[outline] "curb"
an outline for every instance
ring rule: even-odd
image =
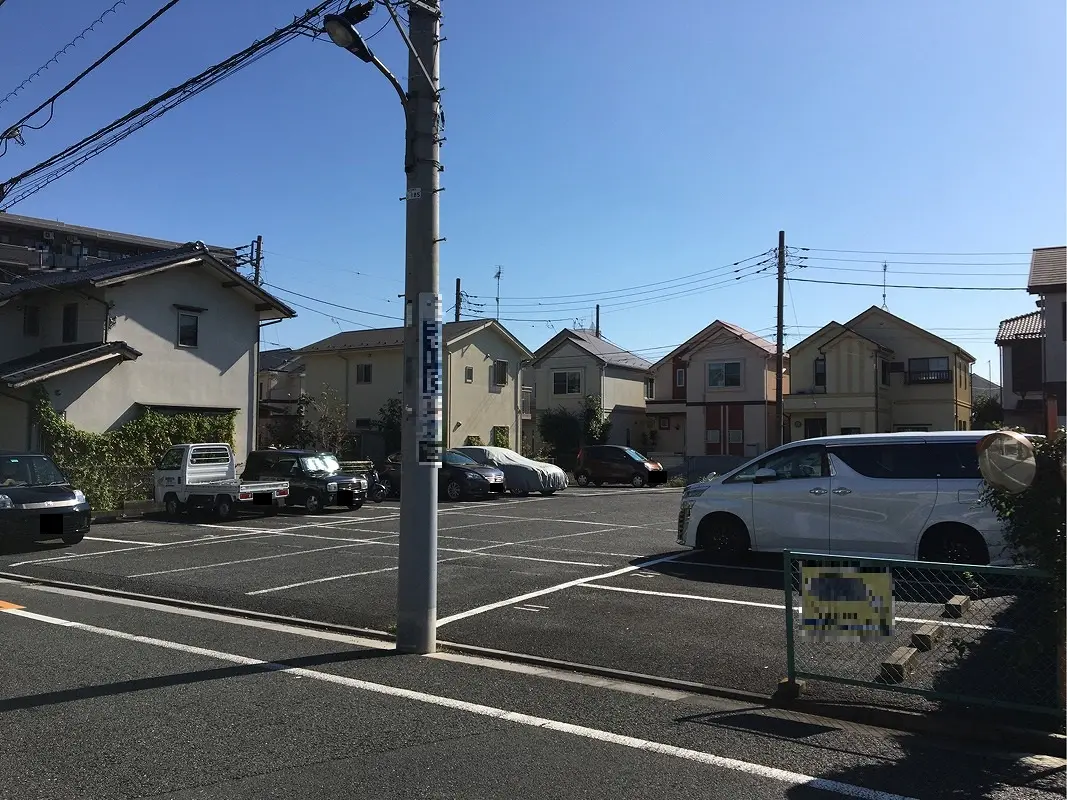
[[[1005,746],[1010,741],[1012,750],[1023,749],[1034,754],[1063,757],[1067,744],[1067,736],[1033,729],[1017,728],[957,714],[929,714],[870,706],[845,706],[801,698],[789,699],[785,697],[719,687],[701,683],[459,643],[438,640],[437,645],[441,650],[531,666],[572,672],[712,697],[873,727],[942,738]],[[0,572],[0,579],[154,603],[160,605],[275,623],[395,643],[395,636],[389,632],[254,611],[4,572]]]

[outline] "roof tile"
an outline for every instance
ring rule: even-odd
[[[1039,310],[1000,321],[995,343],[999,344],[1022,340],[1039,339],[1044,337],[1044,324],[1042,312]]]
[[[1037,248],[1033,250],[1030,270],[1027,283],[1028,291],[1032,293],[1046,293],[1041,291],[1051,289],[1062,292],[1067,290],[1067,246]]]

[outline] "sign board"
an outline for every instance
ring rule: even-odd
[[[806,638],[842,641],[859,641],[892,637],[894,629],[894,605],[892,577],[888,570],[877,568],[802,566],[801,635]]]
[[[416,311],[420,352],[416,417],[416,433],[419,464],[435,466],[440,466],[443,450],[442,391],[442,353],[443,343],[442,304],[440,294],[419,292]]]

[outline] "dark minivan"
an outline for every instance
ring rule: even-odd
[[[303,505],[309,513],[315,514],[330,506],[343,506],[355,511],[365,504],[367,493],[367,482],[365,478],[344,474],[335,455],[313,450],[286,449],[254,451],[250,453],[241,476],[242,480],[285,480],[289,482],[289,492],[286,505]]]
[[[578,453],[577,465],[574,471],[577,486],[587,486],[591,483],[598,486],[608,483],[624,483],[639,488],[649,485],[658,485],[667,481],[668,475],[661,465],[629,447],[613,445],[584,446]]]
[[[49,457],[38,453],[11,451],[0,451],[0,544],[16,538],[29,539],[61,539],[67,546],[79,543],[89,531],[91,508],[82,491],[75,488]]]

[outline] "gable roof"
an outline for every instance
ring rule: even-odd
[[[768,340],[735,324],[716,319],[710,324],[656,362],[654,368],[694,350],[699,348],[718,331],[722,330],[735,337],[756,347],[768,355],[776,355],[777,351],[776,345]],[[784,357],[788,357],[788,353],[784,353]]]
[[[1044,337],[1044,322],[1043,315],[1039,309],[1031,312],[1013,317],[999,322],[995,343],[999,345],[1021,340],[1040,339]]]
[[[544,360],[565,343],[571,343],[583,350],[603,365],[645,372],[652,367],[650,362],[589,331],[565,328],[554,336],[534,353],[534,364]]]
[[[1027,284],[1028,293],[1035,294],[1049,293],[1049,290],[1062,292],[1067,290],[1067,245],[1056,247],[1035,248],[1032,252],[1031,264]]]
[[[404,326],[340,332],[320,341],[310,344],[294,352],[294,356],[308,353],[353,350],[384,349],[402,347],[404,342]],[[533,357],[528,349],[502,325],[496,320],[477,319],[457,322],[445,323],[443,327],[444,344],[449,345],[466,336],[488,327],[494,327],[516,346],[525,358]]]
[[[973,363],[977,360],[969,353],[957,344],[927,331],[892,313],[882,308],[873,305],[866,310],[857,315],[843,325],[848,328],[854,328],[865,317],[873,316],[887,318],[905,327],[915,334],[924,336],[941,344],[949,349],[954,350]]]
[[[262,371],[283,371],[283,367],[294,358],[294,351],[288,347],[268,350],[261,350],[259,354],[259,369]]]
[[[972,373],[971,378],[972,392],[984,392],[999,391],[1002,387],[976,373]]]
[[[160,250],[173,249],[182,243],[91,227],[76,225],[59,221],[0,212],[0,227],[12,227],[24,229],[37,229],[130,245],[154,248]],[[231,257],[236,254],[233,248],[217,246],[208,246],[209,250]]]
[[[297,315],[293,309],[215,257],[202,242],[196,241],[168,250],[98,264],[74,270],[50,270],[19,277],[11,283],[0,283],[0,304],[21,295],[46,289],[74,288],[87,286],[103,287],[199,262],[225,276],[236,287],[242,288],[266,306],[263,310],[275,309],[281,318],[291,318]]]
[[[0,365],[0,382],[14,389],[30,385],[46,378],[110,359],[135,360],[143,354],[121,341],[101,343],[97,342],[58,346],[43,349],[30,355],[11,360]]]

